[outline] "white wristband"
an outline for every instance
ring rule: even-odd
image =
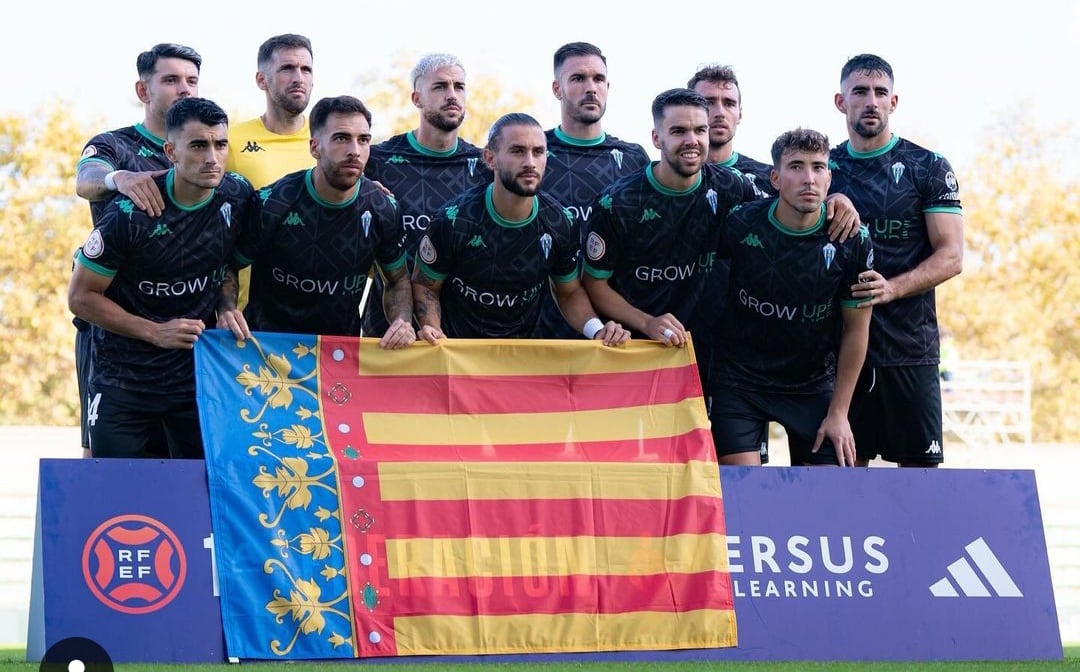
[[[104,176],[104,184],[107,189],[111,191],[117,191],[117,187],[115,181],[115,177],[119,171],[111,171]]]
[[[587,339],[592,340],[598,332],[604,328],[604,323],[598,318],[594,317],[589,319],[584,325],[582,329],[582,333]]]

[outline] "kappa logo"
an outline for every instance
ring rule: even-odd
[[[141,157],[145,158],[152,157],[156,156],[156,152],[149,148],[145,146],[141,146],[137,154]]]
[[[650,208],[646,208],[644,211],[640,220],[640,223],[657,220],[660,219],[660,215],[654,209]]]
[[[291,211],[288,215],[283,221],[283,225],[290,226],[303,226],[304,224],[302,220],[299,215],[295,212]]]
[[[410,163],[407,159],[400,155],[394,154],[387,159],[387,163],[392,164],[401,164]]]
[[[470,239],[466,245],[468,247],[483,248],[487,247],[481,235],[477,234]]]
[[[1023,594],[983,538],[979,537],[964,548],[974,565],[964,556],[947,566],[948,575],[928,587],[933,596],[938,598],[963,596],[968,597],[1023,597]]]
[[[262,151],[267,151],[262,147],[255,141],[250,139],[241,150],[242,153],[254,153]]]
[[[942,453],[942,449],[940,443],[935,439],[931,441],[931,442],[924,454],[939,455]]]
[[[740,243],[749,247],[754,247],[764,249],[764,245],[756,234],[752,233],[748,233],[740,242]]]
[[[172,232],[167,225],[162,223],[158,223],[153,230],[149,235],[149,237],[157,237],[161,236],[170,235]]]

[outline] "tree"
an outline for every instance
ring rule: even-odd
[[[411,103],[412,83],[410,72],[421,55],[398,53],[392,58],[389,67],[370,71],[358,78],[359,96],[373,112],[373,134],[377,141],[415,128],[418,124],[418,110]],[[521,92],[508,90],[495,76],[471,74],[466,67],[466,118],[459,131],[460,138],[482,147],[486,142],[486,135],[491,125],[502,115],[511,112],[528,112],[536,107],[535,99]]]
[[[961,195],[965,209],[965,253],[963,274],[943,284],[938,293],[938,318],[954,335],[962,359],[1009,359],[1030,361],[1033,374],[1033,436],[1038,441],[1080,441],[1080,417],[1074,412],[1080,401],[1080,361],[1075,354],[1080,351],[1080,275],[1074,271],[1080,255],[1080,179],[1063,172],[1056,153],[1076,145],[1068,128],[1053,130],[1038,128],[1019,116],[999,122],[998,128],[984,134],[988,144],[968,175],[961,175]]]
[[[74,368],[74,328],[65,302],[74,249],[84,240],[91,227],[88,207],[74,194],[74,174],[78,153],[89,134],[72,121],[61,104],[32,118],[0,117],[0,240],[4,240],[5,252],[0,257],[0,376],[6,388],[0,398],[0,423],[68,425],[76,423],[78,410]]]

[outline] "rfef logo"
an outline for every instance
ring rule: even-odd
[[[84,578],[93,595],[110,609],[129,614],[145,614],[159,610],[175,598],[185,582],[187,564],[183,547],[174,532],[159,521],[143,515],[127,514],[114,517],[102,523],[87,539],[82,556],[82,566]]]

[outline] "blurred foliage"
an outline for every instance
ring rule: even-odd
[[[0,257],[0,376],[5,388],[0,398],[0,424],[76,425],[78,412],[74,370],[74,328],[65,302],[73,252],[91,230],[88,206],[74,195],[74,176],[76,161],[89,134],[72,120],[63,106],[57,105],[32,118],[0,117],[0,237],[4,249]]]
[[[939,287],[937,295],[939,322],[953,333],[959,358],[1028,360],[1032,366],[1033,440],[1039,442],[1080,441],[1080,416],[1074,412],[1080,402],[1080,274],[1074,269],[1080,257],[1080,180],[1063,169],[1060,148],[1071,145],[1070,128],[1037,128],[1018,113],[1017,118],[1003,119],[985,135],[984,148],[968,173],[959,175],[965,222],[964,273]]]

